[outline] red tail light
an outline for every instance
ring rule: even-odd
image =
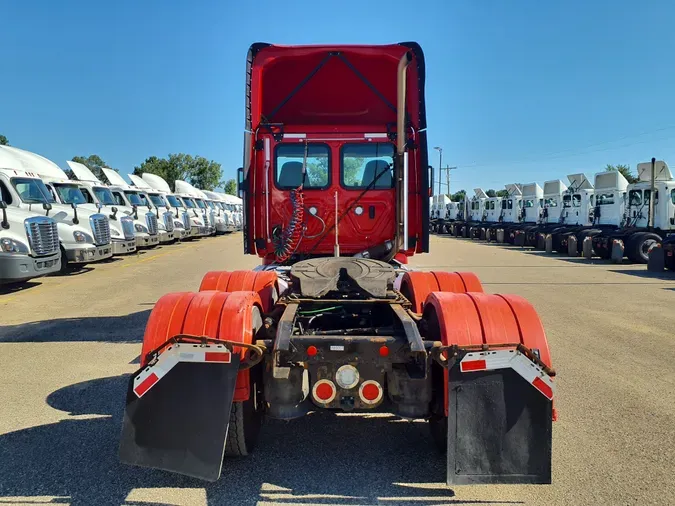
[[[362,383],[359,389],[359,395],[361,399],[364,403],[369,405],[376,404],[382,400],[383,394],[383,390],[381,386],[377,381],[369,380]]]
[[[316,382],[313,388],[312,392],[314,397],[318,402],[323,404],[327,404],[333,401],[336,395],[336,389],[335,385],[332,381],[323,379]]]

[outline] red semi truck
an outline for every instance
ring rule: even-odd
[[[257,43],[249,49],[246,66],[246,126],[240,190],[244,200],[244,251],[261,258],[261,266],[251,271],[207,272],[197,292],[172,293],[160,298],[149,317],[143,341],[140,369],[130,378],[120,451],[122,462],[213,480],[220,478],[224,457],[246,455],[254,449],[264,418],[294,419],[315,410],[394,413],[402,417],[428,420],[432,436],[447,456],[447,481],[451,484],[494,483],[550,483],[554,377],[548,343],[538,316],[530,304],[518,296],[485,294],[477,277],[471,273],[415,272],[406,267],[411,255],[429,252],[429,192],[424,55],[418,43],[405,43],[377,46],[279,46]]]

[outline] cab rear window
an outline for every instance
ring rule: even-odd
[[[360,143],[358,144],[346,144],[341,149],[341,164],[340,171],[341,185],[346,188],[352,188],[363,189],[367,188],[382,189],[389,189],[394,187],[393,163],[394,159],[394,146],[390,143]]]
[[[277,188],[288,190],[298,188],[302,184],[305,189],[327,188],[330,183],[330,148],[325,144],[317,143],[301,144],[278,144],[275,149],[275,179]],[[302,175],[304,165],[305,172],[304,183]]]

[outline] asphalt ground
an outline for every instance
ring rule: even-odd
[[[404,421],[385,415],[355,416],[319,413],[288,423],[270,421],[264,427],[258,450],[249,458],[226,461],[221,479],[215,485],[158,471],[129,467],[118,463],[117,452],[127,379],[135,369],[145,323],[155,301],[166,292],[196,290],[204,273],[215,269],[229,270],[255,267],[257,258],[243,256],[240,234],[166,246],[92,267],[82,272],[37,280],[21,290],[0,290],[0,504],[148,505],[201,504],[244,505],[494,504],[571,505],[675,504],[675,275],[649,275],[644,266],[613,265],[446,237],[432,237],[432,254],[415,258],[413,265],[423,269],[474,271],[481,279],[487,292],[521,294],[535,306],[546,328],[557,377],[556,405],[560,419],[554,425],[552,486],[502,486],[446,487],[444,459],[434,448],[425,423]]]

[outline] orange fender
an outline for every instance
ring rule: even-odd
[[[270,312],[276,301],[276,297],[278,293],[278,280],[276,272],[272,271],[239,270],[230,272],[226,271],[213,271],[206,273],[202,280],[199,291],[215,290],[224,292],[247,291],[257,292],[261,299],[264,313]]]
[[[479,280],[475,274],[468,272],[433,272],[414,271],[405,273],[401,281],[401,291],[411,302],[413,306],[413,310],[418,313],[423,312],[423,306],[429,294],[433,292],[450,292],[454,293],[475,292],[483,292],[483,288]]]
[[[510,344],[520,343],[530,349],[538,349],[541,361],[552,369],[550,352],[542,324],[535,310],[530,303],[521,297],[514,295],[499,295],[480,293],[458,293],[434,292],[429,294],[424,304],[425,319],[435,328],[431,330],[431,337],[440,340],[444,346],[458,345],[463,346]],[[447,398],[448,370],[444,368],[445,407],[446,417],[448,412]]]
[[[149,318],[144,336],[141,357],[141,368],[147,364],[147,355],[177,334],[188,334],[251,344],[254,337],[253,321],[254,317],[253,312],[261,310],[262,304],[260,297],[257,293],[249,291],[232,292],[210,291],[174,293],[168,294],[158,300]],[[238,372],[235,390],[234,401],[244,401],[250,397],[250,382],[249,369]],[[245,348],[235,346],[233,352],[241,354],[242,360],[246,352]]]

